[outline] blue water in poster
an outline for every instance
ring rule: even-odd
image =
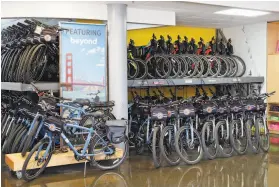
[[[68,29],[61,32],[60,55],[60,81],[62,89],[62,96],[66,98],[94,98],[94,96],[89,96],[88,93],[97,93],[99,90],[100,92],[99,96],[101,101],[107,100],[106,70],[106,25],[83,24],[79,23],[72,23],[60,22],[60,26],[64,29]]]

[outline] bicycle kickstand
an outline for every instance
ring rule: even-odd
[[[85,160],[84,165],[84,178],[86,178],[86,168],[87,160]]]

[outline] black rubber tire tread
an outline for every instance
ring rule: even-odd
[[[18,135],[12,145],[11,153],[17,153],[21,151],[18,151],[21,141],[26,134],[28,130],[25,126],[23,129]]]
[[[243,155],[247,152],[248,148],[248,144],[249,146],[248,141],[248,136],[247,139],[246,146],[244,150],[242,151],[239,150],[239,148],[238,150],[236,146],[233,137],[234,139],[232,132],[234,124],[237,123],[237,120],[235,120],[231,122],[230,127],[230,133],[229,137],[230,135],[230,139],[231,145],[232,145],[235,152],[240,155]],[[244,134],[245,132],[247,137],[247,127],[244,125],[243,127],[245,131]],[[240,120],[239,123],[241,123]]]
[[[33,178],[28,178],[27,179],[26,174],[28,163],[32,157],[32,156],[37,150],[40,146],[48,141],[49,144],[49,142],[48,138],[46,138],[41,140],[33,147],[33,148],[28,155],[23,165],[22,170],[22,176],[25,181],[30,181],[36,178],[44,171],[52,156],[53,151],[51,150],[53,149],[50,149],[48,158],[47,159],[43,165],[37,172]]]
[[[105,166],[99,165],[95,159],[93,158],[95,157],[90,157],[90,159],[93,165],[102,170],[109,170],[114,169],[120,166],[126,159],[127,155],[129,151],[129,143],[127,137],[124,142],[121,142],[125,144],[125,150],[123,154],[123,157],[121,159],[116,165],[112,166]],[[93,153],[93,149],[92,151],[93,147],[94,149],[93,145],[95,141],[96,141],[98,140],[93,140],[92,142],[91,140],[91,144],[88,147],[88,153]],[[98,139],[99,139],[99,137],[95,137]],[[102,135],[101,136],[102,138]]]
[[[16,137],[20,131],[23,127],[24,126],[18,125],[16,128],[15,126],[15,130],[14,128],[12,133],[11,131],[11,133],[7,139],[6,142],[6,146],[5,143],[2,147],[2,152],[9,153],[10,153],[11,149],[11,146]]]
[[[251,137],[251,129],[249,125],[249,123],[253,124],[253,121],[250,119],[248,119],[245,124],[246,124],[247,130],[247,134],[249,146],[251,148],[252,152],[257,154],[257,152],[258,154],[260,150],[259,141],[259,132],[258,125],[256,123],[254,124],[255,128],[255,135],[257,143],[256,142],[256,146],[255,148],[252,144]]]
[[[185,126],[184,126],[180,127],[180,128],[176,134],[175,141],[175,145],[176,151],[179,155],[182,160],[187,164],[188,164],[192,165],[197,163],[201,161],[200,160],[204,157],[203,156],[202,142],[200,135],[200,134],[194,127],[193,130],[194,134],[198,137],[198,142],[199,140],[201,148],[200,150],[200,154],[197,159],[193,161],[189,160],[181,153],[178,143],[180,136],[181,133],[186,130],[187,127]]]
[[[270,141],[269,137],[270,138],[268,127],[266,125],[267,134],[264,136],[268,137],[265,139],[269,140],[267,142],[268,143],[267,147],[263,146],[262,141],[261,143],[261,138],[259,138],[259,143],[260,147],[263,152],[268,152],[268,151],[270,147],[270,143],[269,139]],[[261,120],[265,120],[263,119],[257,118],[256,121],[257,125],[258,124],[260,136],[261,136],[262,132],[261,131],[261,126],[259,125],[259,121]],[[262,126],[264,126],[264,124],[262,121]],[[265,125],[267,124],[266,122]]]
[[[33,139],[35,134],[36,134],[38,127],[40,123],[40,122],[38,119],[35,123],[33,128],[30,133],[27,137],[25,143],[21,152],[21,155],[24,157],[25,156],[27,152],[30,148],[32,145],[31,146],[32,140]]]
[[[216,150],[214,155],[213,153],[213,155],[208,152],[207,150],[207,146],[205,140],[205,135],[206,127],[209,125],[213,126],[213,123],[211,122],[205,122],[202,129],[201,136],[203,150],[206,157],[211,160],[215,158],[216,158],[218,152],[217,148],[216,139],[215,140]],[[212,133],[216,130],[214,129],[213,128],[213,132],[210,133]]]
[[[221,126],[222,125],[226,126],[226,122],[224,121],[219,121],[216,125],[215,135],[216,139],[217,151],[220,156],[223,157],[228,158],[226,157],[231,157],[233,155],[234,149],[232,146],[232,151],[228,153],[222,150],[224,149],[220,146],[219,140],[219,136],[218,131]],[[229,137],[230,139],[230,135],[229,133]]]
[[[161,130],[159,126],[155,127],[154,128],[152,140],[152,155],[154,166],[155,168],[159,168],[161,165],[162,157],[161,152],[160,150],[159,161],[157,157],[159,155],[156,155],[156,146],[157,138],[160,138],[160,132]],[[158,145],[157,145],[158,147],[160,146]]]
[[[139,70],[139,66],[137,61],[130,59],[128,59],[128,64],[126,65],[128,65],[127,69],[130,70],[130,66],[134,66],[130,64],[132,63],[129,63],[129,61],[130,61],[135,64],[136,68],[136,70],[133,76],[132,74],[131,76],[130,71],[128,71],[128,77],[129,79],[133,79],[138,76]]]
[[[245,74],[246,70],[246,65],[242,58],[238,57],[240,56],[232,55],[233,58],[237,59],[237,61],[240,65],[241,64],[242,67],[240,69],[238,66],[238,70],[241,70],[239,74],[238,72],[236,76],[238,77],[241,77]]]
[[[172,70],[172,64],[169,59],[162,55],[156,55],[155,58],[156,62],[156,66],[155,70],[156,74],[158,77],[163,79],[169,77],[170,74]],[[165,64],[159,64],[162,66],[160,67],[159,66],[158,58],[162,58],[164,61],[163,63]],[[166,72],[164,68],[166,64],[168,70]],[[158,69],[158,68],[161,68],[162,72],[164,72],[162,75],[159,70]],[[162,63],[161,61],[160,63]]]
[[[177,153],[178,159],[176,160],[172,160],[166,155],[164,143],[164,137],[167,131],[171,130],[175,127],[171,126],[167,126],[163,128],[160,138],[160,142],[159,147],[160,145],[160,151],[162,155],[162,157],[166,160],[169,165],[174,166],[179,164],[180,160],[180,157]],[[174,141],[172,146],[175,147],[175,142],[176,141]],[[173,134],[173,139],[175,140],[175,134]]]
[[[144,79],[147,75],[148,70],[148,66],[147,66],[146,62],[140,59],[135,59],[137,62],[139,66],[139,71],[143,71],[142,75],[140,72],[139,72],[137,77],[134,79]]]

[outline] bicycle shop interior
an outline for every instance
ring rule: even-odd
[[[102,1],[3,1],[1,5],[1,181],[2,187],[23,186],[63,186],[85,187],[89,186],[134,187],[178,187],[182,186],[243,187],[278,187],[279,154],[279,2],[251,1]]]

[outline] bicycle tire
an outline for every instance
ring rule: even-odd
[[[146,62],[140,59],[135,59],[137,62],[139,66],[139,72],[137,76],[137,77],[134,78],[136,79],[143,79],[147,76],[148,68]]]
[[[230,125],[230,139],[231,145],[232,145],[235,152],[240,155],[244,155],[247,151],[248,149],[248,144],[247,129],[245,125],[243,126],[244,134],[245,136],[246,134],[246,137],[245,146],[241,146],[245,149],[242,150],[237,147],[234,139],[235,135],[233,132],[233,128],[236,123],[237,126],[238,122],[241,123],[241,121],[239,120],[234,120]]]
[[[225,57],[231,62],[230,65],[231,65],[229,74],[227,75],[230,77],[235,77],[238,71],[238,65],[235,59],[230,57],[230,56]]]
[[[224,129],[222,130],[226,133],[227,132],[226,121],[219,121],[216,125],[215,135],[216,139],[217,149],[217,153],[222,157],[231,157],[233,155],[234,149],[232,146],[232,145],[230,146],[231,150],[230,149],[227,153],[222,145],[220,145],[220,140],[219,136],[220,138],[219,132],[221,131],[218,131]],[[221,142],[224,143],[226,141],[231,144],[231,143],[230,140],[230,133],[229,135],[229,139],[227,140],[222,139]],[[221,125],[225,126],[222,129],[221,127],[220,129]],[[228,131],[229,133],[229,128]]]
[[[178,56],[181,64],[181,68],[180,75],[177,76],[180,78],[184,78],[188,72],[188,64],[185,58],[185,55],[181,56],[183,55],[180,55]]]
[[[257,125],[258,123],[259,131],[259,143],[260,147],[263,152],[268,152],[268,151],[270,147],[270,140],[269,142],[270,137],[268,128],[266,124],[268,123],[264,123],[264,117],[261,118],[257,118],[256,121]],[[261,139],[262,135],[263,134],[265,139],[264,141],[268,144],[267,145],[263,145],[263,140]],[[264,130],[264,128],[268,131],[266,132],[268,133],[264,134],[262,132],[262,127]]]
[[[196,63],[195,65],[197,69],[196,74],[192,77],[196,78],[200,78],[202,76],[204,69],[204,64],[200,57],[198,56],[196,56],[196,59],[199,59]]]
[[[160,149],[159,144],[161,132],[160,134],[160,130],[161,131],[160,127],[157,126],[155,127],[154,128],[152,140],[152,153],[153,163],[155,168],[159,168],[161,165],[162,158]],[[159,151],[159,155],[157,155],[157,151]],[[157,149],[155,148],[158,147]]]
[[[130,79],[134,79],[136,76],[137,78],[137,76],[139,72],[139,66],[137,62],[137,61],[129,59],[128,60],[128,64],[127,62],[128,68],[127,66],[128,72],[128,78]],[[131,71],[130,73],[131,69],[131,68],[132,66],[135,70],[134,74],[131,75]],[[132,63],[134,64],[131,64]],[[137,67],[134,67],[135,66]]]
[[[7,141],[6,144],[6,148],[3,144],[2,148],[2,152],[9,153],[11,152],[11,146],[14,141],[16,137],[23,127],[23,126],[20,125],[14,129],[12,133],[11,133],[6,141]]]
[[[155,57],[156,59],[156,65],[155,70],[157,77],[162,78],[162,79],[166,78],[170,75],[172,68],[172,64],[169,60],[169,59],[164,56],[160,55],[159,55]],[[164,61],[163,62],[159,62],[159,58],[160,58]],[[165,71],[165,66],[168,69],[166,70]]]
[[[173,166],[178,165],[180,161],[180,157],[176,152],[175,147],[175,134],[173,133],[172,137],[173,142],[170,142],[174,145],[169,145],[169,147],[173,147],[169,149],[173,149],[175,152],[174,154],[176,154],[177,158],[173,158],[173,159],[168,155],[167,154],[165,150],[165,143],[164,139],[167,133],[171,132],[170,131],[174,132],[173,126],[167,126],[163,128],[160,138],[159,147],[160,145],[160,151],[162,154],[162,155],[169,165]]]
[[[30,181],[36,178],[44,171],[52,156],[53,151],[51,150],[53,149],[52,146],[49,152],[49,154],[45,162],[42,166],[33,176],[29,177],[27,174],[27,169],[28,163],[32,157],[32,156],[35,152],[40,146],[46,144],[44,143],[49,143],[49,139],[47,138],[45,138],[38,142],[33,148],[28,155],[25,161],[24,162],[22,169],[22,176],[25,181]]]
[[[199,133],[194,127],[193,130],[194,136],[198,137],[197,138],[198,143],[199,141],[199,147],[201,148],[198,148],[199,153],[198,157],[194,160],[189,160],[188,157],[183,155],[180,149],[179,141],[181,133],[185,131],[185,130],[189,128],[186,126],[182,126],[178,131],[176,134],[175,141],[175,145],[176,151],[179,155],[182,160],[187,164],[192,165],[197,163],[200,162],[200,161],[203,157],[203,152],[201,138]]]
[[[221,56],[216,56],[216,58],[219,58],[220,64],[221,68],[220,66],[220,71],[218,75],[216,76],[219,77],[226,77],[228,74],[230,70],[230,68],[228,62]]]
[[[36,133],[39,125],[40,123],[41,122],[37,120],[34,125],[33,130],[32,128],[29,134],[28,133],[25,143],[21,152],[21,155],[24,157],[25,156],[27,152],[30,148],[32,145],[31,145],[33,137]]]
[[[91,164],[102,170],[108,170],[116,168],[120,166],[125,160],[127,156],[127,154],[129,150],[129,144],[127,139],[126,137],[125,141],[120,143],[124,143],[124,146],[123,146],[116,144],[113,145],[117,145],[120,147],[125,147],[125,152],[124,150],[123,155],[120,160],[116,165],[114,160],[113,162],[111,163],[115,165],[109,166],[105,166],[100,164],[101,162],[110,161],[112,160],[101,160],[97,161],[94,156],[90,156]],[[93,146],[99,142],[97,141],[101,139],[101,138],[106,141],[109,141],[107,140],[107,136],[106,134],[102,134],[104,135],[96,136],[95,137],[93,141],[92,140],[88,148],[88,153],[90,154],[94,153],[93,150],[95,150]]]
[[[172,66],[171,72],[168,78],[174,78],[178,77],[178,76],[181,72],[181,63],[179,59],[178,61],[178,56],[175,56],[171,55],[169,61],[171,62]]]
[[[251,147],[252,152],[257,154],[257,152],[258,154],[260,149],[259,142],[259,134],[258,125],[256,123],[252,123],[254,122],[250,119],[249,118],[246,122],[247,132],[248,142],[250,149]],[[251,128],[248,128],[252,125],[253,126],[254,124],[255,130],[255,135],[254,139],[256,142],[255,141],[255,146],[254,146],[252,141],[251,138],[252,138],[251,133],[252,135],[251,130]]]
[[[219,60],[214,56],[207,56],[209,62],[211,67],[210,70],[210,76],[213,77],[217,77],[221,70],[221,65]],[[215,69],[217,68],[217,69],[215,72],[214,69]]]
[[[21,151],[18,151],[20,144],[21,141],[26,133],[27,133],[28,130],[25,126],[23,130],[22,131],[22,132],[19,133],[12,145],[11,153],[16,153]]]
[[[212,130],[209,134],[211,133],[213,136],[214,140],[213,140],[215,145],[215,149],[212,155],[208,150],[208,147],[206,141],[205,142],[206,138],[205,139],[206,134],[207,126],[210,125],[214,128],[213,122],[208,122],[207,120],[203,126],[201,134],[202,134],[202,138],[201,136],[203,150],[206,157],[211,160],[215,158],[216,158],[218,152],[217,149],[216,138],[214,138],[215,134],[213,134],[215,131],[215,129],[213,129]]]
[[[246,65],[242,58],[238,57],[240,56],[233,55],[231,56],[235,59],[237,59],[238,65],[239,63],[242,67],[243,68],[238,67],[238,70],[241,70],[239,74],[239,71],[236,76],[239,77],[241,77],[245,74],[246,70]]]

